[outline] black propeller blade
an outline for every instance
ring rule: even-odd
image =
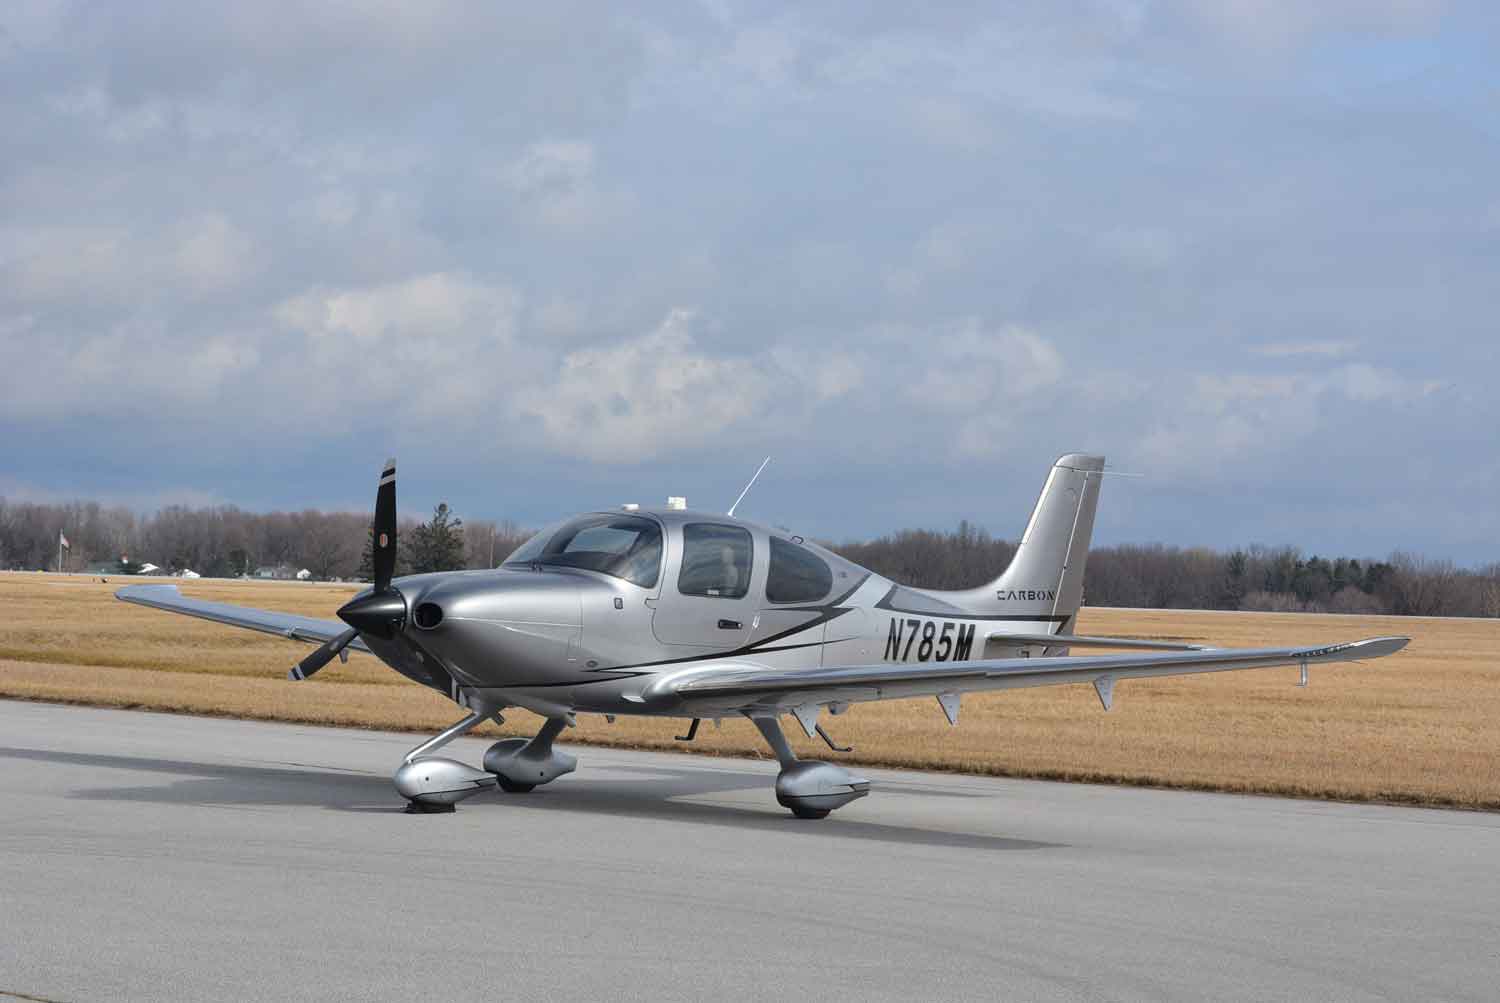
[[[391,584],[394,573],[397,553],[396,498],[396,460],[392,458],[386,462],[378,485],[373,533],[372,556],[374,587],[370,594],[352,600],[338,611],[338,616],[357,631],[388,639],[392,638],[405,619],[407,612],[405,598]]]
[[[351,627],[323,644],[288,672],[288,679],[298,681],[307,679],[322,668],[358,635],[358,631]]]
[[[392,638],[406,618],[406,600],[391,584],[396,564],[396,525],[395,458],[386,461],[379,481],[373,527],[372,556],[374,588],[371,593],[357,598],[344,605],[336,614],[350,627],[323,644],[289,671],[288,678],[299,681],[309,678],[324,667],[362,632],[388,639]]]
[[[374,523],[373,559],[374,591],[378,593],[388,591],[395,570],[397,534],[396,493],[395,485],[396,471],[396,460],[392,458],[386,462],[378,485]]]

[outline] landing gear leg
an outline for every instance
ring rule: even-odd
[[[751,718],[777,757],[781,767],[775,786],[777,801],[799,818],[818,819],[826,817],[831,811],[868,794],[869,782],[834,764],[824,762],[799,760],[792,751],[775,716],[759,716]]]
[[[516,738],[506,739],[496,743],[486,752],[483,762],[485,770],[494,775],[503,790],[514,793],[525,793],[576,769],[577,759],[572,755],[555,750],[552,745],[557,736],[569,723],[565,718],[549,718],[533,739]]]
[[[470,731],[485,720],[498,716],[498,712],[488,707],[481,707],[438,735],[411,750],[392,778],[398,791],[408,800],[407,812],[413,814],[452,812],[456,803],[494,785],[496,781],[493,776],[454,760],[439,757],[423,758],[429,754]]]

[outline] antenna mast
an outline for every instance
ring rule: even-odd
[[[737,507],[747,494],[762,472],[770,461],[771,457],[768,455],[763,461],[745,487],[728,510],[727,515],[733,517]]]

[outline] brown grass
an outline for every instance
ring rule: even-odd
[[[1310,689],[1296,688],[1296,668],[1121,683],[1112,713],[1102,713],[1089,686],[1068,686],[965,697],[960,728],[950,728],[932,699],[856,705],[847,716],[825,720],[836,738],[857,750],[843,757],[795,735],[799,752],[842,761],[1001,775],[1500,809],[1500,621],[1087,609],[1078,628],[1084,633],[1190,640],[1237,647],[1322,642],[1401,632],[1414,638],[1407,652],[1366,664],[1314,667]],[[461,716],[445,697],[404,680],[369,656],[357,655],[301,685],[284,681],[285,670],[309,649],[303,645],[120,603],[111,598],[117,579],[0,573],[0,696],[299,722],[434,732]],[[682,722],[621,718],[615,726],[588,715],[567,738],[576,743],[745,755],[767,754],[749,722],[726,719],[721,732],[706,724],[692,747],[672,741]],[[216,582],[186,583],[186,594],[328,618],[352,590],[346,586]],[[528,733],[538,722],[516,710],[504,730],[486,726],[480,734]]]

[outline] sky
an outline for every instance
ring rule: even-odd
[[[7,0],[0,18],[0,495],[14,499],[369,509],[384,458],[399,457],[401,509],[417,515],[446,499],[460,515],[536,525],[581,509],[685,495],[694,508],[726,509],[765,455],[774,457],[739,514],[836,541],[970,520],[1003,537],[1018,535],[1054,456],[1102,452],[1119,476],[1106,483],[1094,540],[1192,545],[1293,544],[1307,552],[1382,556],[1401,548],[1474,566],[1500,559],[1500,323],[1500,7],[1419,0],[1075,0],[1004,4],[613,4],[64,2]]]

